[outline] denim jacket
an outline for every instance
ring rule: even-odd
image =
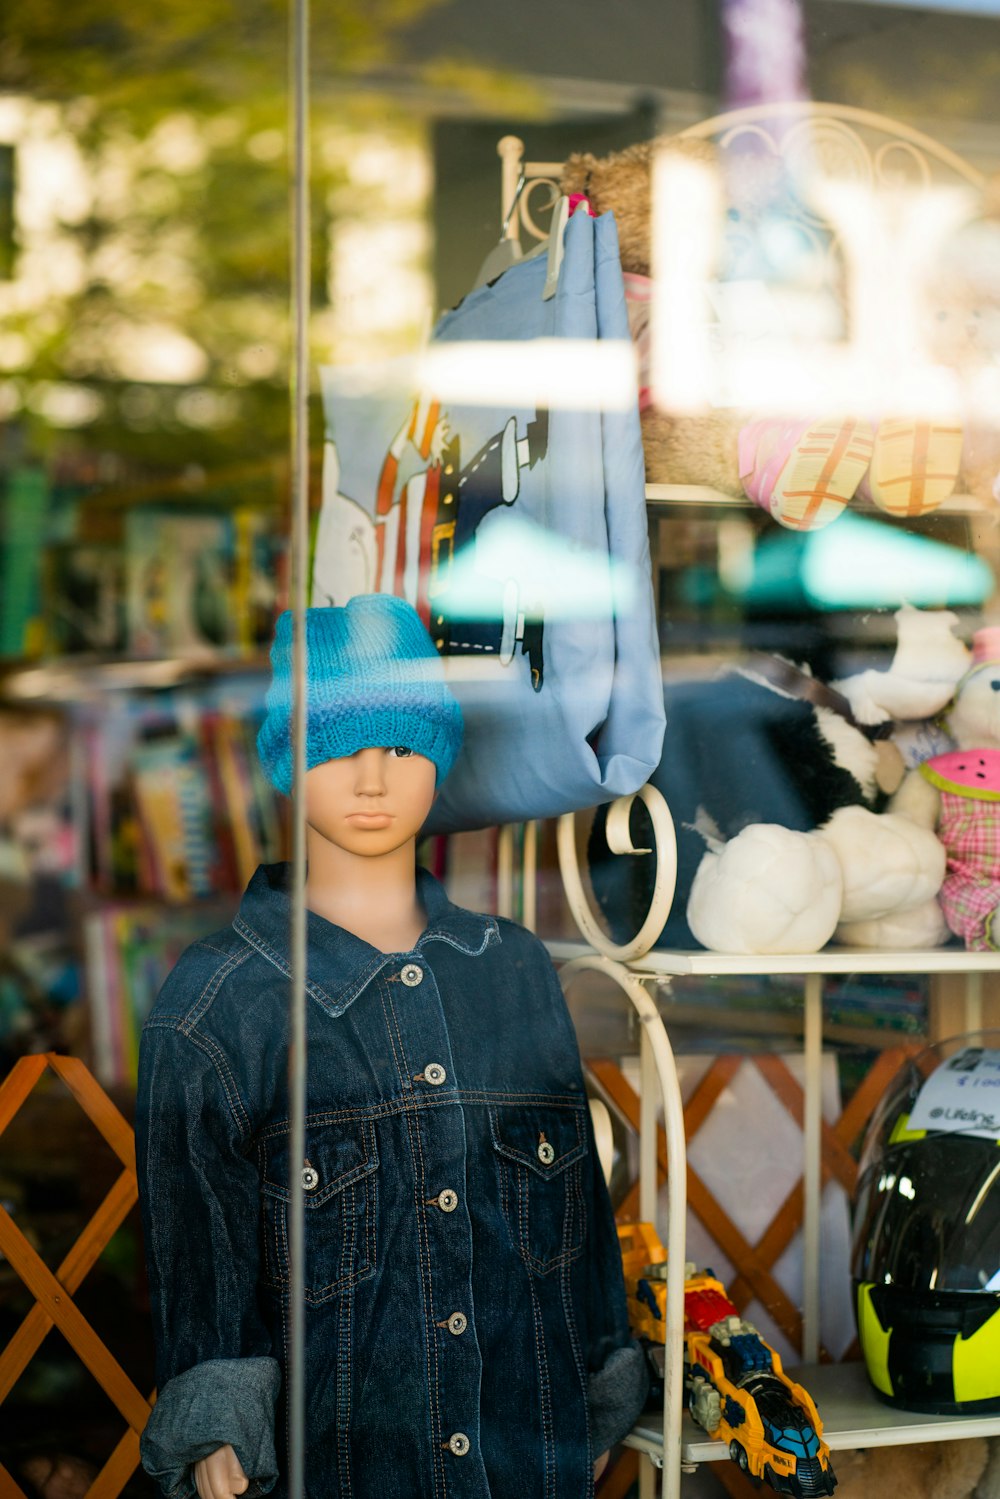
[[[143,1463],[172,1499],[193,1494],[192,1463],[231,1442],[257,1494],[284,1491],[285,1413],[283,1387],[289,1304],[287,1214],[292,1192],[306,1195],[306,1487],[312,1499],[582,1499],[593,1494],[591,1460],[626,1433],[643,1404],[645,1377],[640,1351],[630,1342],[616,1233],[591,1131],[575,1036],[552,965],[538,940],[513,923],[463,911],[421,870],[417,880],[428,926],[411,953],[384,954],[312,912],[308,913],[308,1096],[305,1158],[290,1171],[287,1066],[290,902],[287,865],[258,868],[231,928],[196,944],[183,955],[158,998],[142,1037],[137,1124],[139,1174],[161,1392],[142,1440]]]

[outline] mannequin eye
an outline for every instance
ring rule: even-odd
[[[394,746],[389,749],[389,753],[396,758],[405,758],[410,757],[414,753],[411,748],[404,746]]]

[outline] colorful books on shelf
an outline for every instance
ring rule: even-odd
[[[117,712],[91,723],[86,742],[89,882],[98,893],[111,898],[136,895],[155,897],[177,906],[206,899],[218,893],[239,893],[259,865],[282,857],[284,833],[278,796],[262,774],[256,751],[257,715],[235,700],[215,707],[190,700],[122,703]]]
[[[131,770],[150,883],[166,900],[177,903],[206,897],[226,883],[210,784],[197,742],[187,735],[179,734],[138,744],[133,752]]]
[[[184,909],[166,909],[158,903],[112,904],[84,918],[86,985],[90,1016],[92,1067],[103,1085],[136,1084],[139,1035],[159,989],[187,945],[223,926],[233,917],[232,904],[212,903]]]

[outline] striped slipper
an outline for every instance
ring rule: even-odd
[[[869,424],[852,419],[789,422],[765,417],[742,428],[739,438],[740,478],[747,496],[789,529],[810,530],[821,528],[837,518],[856,491],[870,463],[873,437]]]
[[[900,419],[881,421],[877,427],[870,470],[860,488],[861,494],[889,514],[899,517],[920,516],[936,509],[953,491],[961,468],[963,433],[959,422],[945,423]]]

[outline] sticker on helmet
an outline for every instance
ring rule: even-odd
[[[922,1086],[909,1118],[909,1130],[923,1129],[936,1132],[961,1133],[988,1139],[1000,1139],[1000,1050],[970,1046],[962,1049],[935,1070]]]

